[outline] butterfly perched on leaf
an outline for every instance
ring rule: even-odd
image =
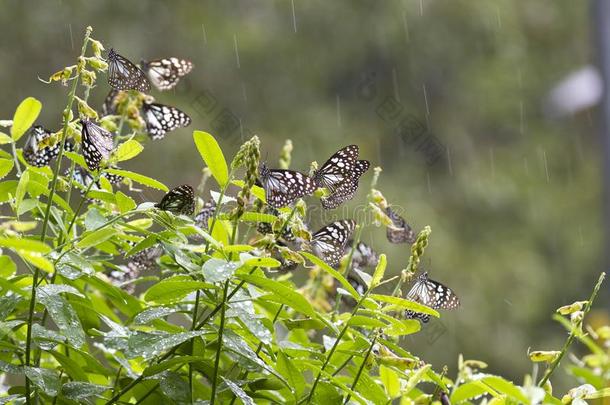
[[[353,198],[357,190],[360,177],[370,168],[370,162],[366,160],[358,160],[359,154],[359,147],[356,145],[350,145],[341,149],[334,154],[314,173],[313,177],[314,181],[318,187],[326,187],[330,192],[330,196],[321,199],[322,205],[325,209],[332,209]]]
[[[311,246],[314,253],[329,265],[333,267],[338,265],[345,251],[345,247],[353,232],[356,224],[354,220],[342,220],[334,222],[323,227],[312,235]]]
[[[60,142],[58,142],[51,144],[52,133],[43,127],[38,125],[31,128],[23,150],[23,159],[29,164],[36,167],[43,167],[49,165],[52,159],[58,156],[61,146]],[[66,140],[65,146],[65,150],[73,150],[73,145],[70,140]]]
[[[214,199],[211,199],[204,204],[200,212],[195,216],[194,221],[200,228],[208,230],[208,225],[209,219],[213,217],[216,210],[217,205]]]
[[[416,235],[412,228],[406,222],[402,217],[395,212],[389,205],[386,209],[386,213],[388,217],[393,221],[393,225],[387,227],[386,235],[389,242],[397,244],[402,243],[408,243],[413,244],[416,240]]]
[[[144,116],[143,116],[149,136],[153,139],[162,139],[167,132],[190,125],[191,119],[188,115],[177,108],[156,103],[144,103],[143,106]]]
[[[148,76],[153,85],[159,90],[169,90],[176,86],[180,79],[191,71],[194,65],[191,61],[174,57],[146,61],[142,61],[140,65],[142,69]]]
[[[195,205],[195,197],[193,188],[189,185],[181,185],[173,189],[166,193],[160,202],[154,205],[155,207],[161,210],[172,212],[174,214],[178,215],[182,214],[187,215],[191,215],[194,213]]]
[[[163,249],[161,245],[157,244],[134,254],[124,266],[121,266],[121,271],[117,270],[112,271],[109,275],[109,277],[114,284],[122,286],[127,291],[132,294],[135,290],[135,284],[128,283],[138,278],[143,272],[147,272],[153,270],[157,267],[156,260],[163,255]]]
[[[149,92],[152,87],[145,74],[140,68],[124,57],[115,52],[114,49],[110,49],[108,56],[108,82],[110,86],[117,90],[136,90],[145,93]]]
[[[407,295],[407,299],[414,301],[427,306],[433,309],[454,309],[459,307],[460,303],[456,294],[448,287],[436,281],[429,279],[426,271],[416,278],[416,280]],[[429,321],[430,315],[416,312],[408,309],[405,313],[406,319],[418,319],[425,323]]]
[[[95,170],[99,169],[100,162],[104,159],[108,159],[114,147],[113,142],[113,136],[110,132],[88,119],[85,118],[81,119],[82,151],[87,167],[91,170]]]
[[[263,162],[259,168],[259,179],[265,191],[267,204],[275,208],[280,208],[289,205],[299,198],[306,195],[310,195],[315,191],[316,187],[311,178],[297,171],[278,169],[268,169]]]
[[[274,233],[272,224],[268,222],[259,222],[257,225],[257,232],[264,235],[267,234],[272,234]],[[295,235],[294,235],[290,226],[286,224],[282,232],[281,238],[286,241],[291,242],[295,240]],[[280,213],[278,210],[272,207],[268,207],[264,212],[278,217],[279,217]]]

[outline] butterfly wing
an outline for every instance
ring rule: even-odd
[[[407,295],[408,299],[422,304],[434,309],[454,309],[460,306],[459,297],[448,287],[438,282],[428,278],[427,273],[423,273],[418,278],[413,286]],[[409,310],[406,310],[406,317],[410,319],[419,319],[425,323],[429,321],[430,315],[420,313]]]
[[[183,214],[188,215],[193,215],[195,207],[194,192],[193,188],[189,185],[181,185],[169,191],[155,207],[156,207],[162,210],[169,211],[177,215]]]
[[[36,125],[30,131],[26,143],[23,149],[23,156],[25,161],[29,164],[36,167],[43,167],[49,165],[50,161],[59,154],[60,144],[50,145],[49,143],[52,133],[41,126]]]
[[[149,79],[156,88],[160,90],[169,90],[175,87],[181,77],[189,73],[193,67],[193,63],[188,60],[173,57],[169,58],[159,59],[141,63],[142,68],[147,74]]]
[[[102,115],[104,116],[109,115],[113,115],[117,113],[116,106],[117,108],[118,98],[120,94],[121,96],[121,91],[113,88],[109,92],[104,100],[102,107]]]
[[[283,170],[279,169],[275,170],[268,169],[262,165],[258,176],[266,193],[267,204],[274,208],[280,208],[289,205],[297,199],[313,193],[316,188],[315,184],[311,178],[299,172],[288,170]]]
[[[82,148],[82,152],[89,170],[97,170],[102,159],[108,159],[113,149],[113,135],[108,131],[88,119],[81,120]]]
[[[369,162],[365,160],[360,160],[355,163],[350,177],[341,183],[335,186],[334,190],[330,196],[321,199],[322,206],[326,209],[333,209],[347,201],[351,200],[354,196],[358,187],[360,177],[367,171],[370,166]]]
[[[411,227],[406,222],[402,217],[395,212],[389,205],[386,209],[387,216],[393,221],[393,226],[388,226],[387,228],[386,235],[389,242],[397,244],[402,243],[414,243],[416,239],[415,233]]]
[[[154,103],[146,103],[143,105],[144,113],[144,118],[149,136],[153,139],[162,139],[167,132],[190,125],[191,119],[188,115],[175,107]]]
[[[328,264],[333,267],[339,264],[340,260],[344,253],[346,245],[354,230],[356,224],[355,221],[351,220],[342,220],[334,222],[320,229],[312,235],[312,248],[315,254]]]
[[[326,188],[333,192],[337,186],[350,179],[353,170],[359,154],[359,147],[356,145],[350,145],[341,149],[331,156],[314,174],[314,180],[317,186]]]
[[[216,202],[211,198],[209,201],[205,203],[200,212],[195,216],[194,221],[200,228],[208,230],[208,223],[210,218],[212,218],[216,209]]]
[[[145,93],[150,92],[151,86],[143,71],[126,58],[120,55],[111,49],[108,55],[108,61],[109,65],[108,70],[108,82],[110,86],[117,90],[136,90]]]

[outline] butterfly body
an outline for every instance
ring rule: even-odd
[[[407,295],[408,299],[422,304],[434,309],[453,309],[458,308],[460,304],[459,299],[455,293],[448,287],[436,281],[429,279],[427,272],[424,272],[418,277]],[[429,321],[430,315],[424,314],[409,310],[404,313],[407,319],[418,319],[425,323]]]
[[[312,249],[315,254],[328,264],[333,267],[338,265],[345,251],[345,247],[355,228],[356,222],[350,219],[337,221],[325,226],[313,234],[311,244]]]
[[[191,118],[187,114],[176,108],[169,106],[156,103],[144,103],[143,108],[144,114],[144,118],[149,136],[153,139],[162,139],[166,133],[176,129],[188,126],[191,122]]]
[[[299,198],[313,193],[316,188],[315,184],[311,178],[297,171],[278,169],[268,169],[264,163],[259,167],[259,178],[263,188],[265,189],[267,204],[274,208],[280,208],[289,205]]]
[[[180,79],[191,71],[194,65],[191,61],[174,57],[146,61],[142,61],[140,65],[142,69],[148,76],[153,85],[160,90],[169,90],[176,86]]]
[[[108,82],[110,86],[117,90],[136,90],[145,93],[149,92],[151,88],[151,84],[146,77],[145,73],[138,67],[126,58],[115,52],[114,49],[110,49],[108,56]]]
[[[60,142],[51,145],[49,139],[52,137],[52,133],[43,127],[36,124],[30,131],[25,145],[23,149],[23,159],[29,164],[36,167],[43,167],[49,165],[51,160],[58,156],[61,147]],[[68,140],[65,145],[65,150],[73,150],[73,144]]]
[[[327,188],[331,194],[327,197],[321,200],[322,204],[325,209],[332,209],[353,198],[358,187],[359,178],[369,169],[371,163],[366,160],[358,160],[359,152],[359,147],[356,145],[350,145],[341,149],[331,156],[314,174],[313,179],[317,186]]]
[[[108,159],[114,147],[113,142],[113,136],[110,132],[88,119],[82,119],[81,122],[82,145],[81,149],[87,165],[90,170],[95,170],[99,169],[100,162],[104,159]]]
[[[195,207],[194,190],[190,185],[185,184],[177,187],[171,190],[166,194],[164,196],[160,202],[155,205],[156,208],[171,212],[177,215],[193,215]]]

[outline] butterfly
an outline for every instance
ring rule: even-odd
[[[117,105],[119,96],[124,92],[113,88],[109,92],[104,100],[102,107],[102,115],[104,116],[109,115],[113,115],[117,113]]]
[[[80,185],[81,195],[85,194],[85,191],[94,180],[94,178],[92,174],[83,168],[79,166],[75,166],[74,171],[72,174],[72,178],[76,183]],[[110,183],[114,185],[119,183],[123,180],[123,176],[118,175],[104,172],[100,175],[106,178]],[[91,186],[91,189],[96,190],[100,190],[101,188],[99,181]],[[70,175],[70,170],[69,167],[65,173],[66,177]]]
[[[114,147],[113,142],[113,136],[110,132],[88,119],[85,118],[81,119],[82,148],[82,153],[85,159],[86,164],[90,170],[97,170],[102,159],[108,159]]]
[[[208,225],[209,219],[213,217],[214,213],[216,210],[216,203],[214,199],[210,199],[208,202],[204,203],[201,211],[195,216],[194,221],[200,228],[208,230]]]
[[[356,246],[352,255],[352,267],[361,270],[367,267],[373,267],[377,266],[379,259],[378,254],[368,245],[362,242],[358,242]],[[352,239],[346,243],[345,255],[349,254],[352,248],[353,243]]]
[[[267,204],[275,208],[280,208],[290,204],[299,198],[313,193],[316,188],[315,184],[311,178],[299,172],[289,170],[275,169],[268,169],[263,162],[259,168],[259,178],[263,188],[265,189]]]
[[[30,131],[23,150],[23,159],[29,164],[36,167],[43,167],[49,165],[51,160],[58,156],[61,145],[59,141],[54,144],[51,144],[52,133],[43,127],[38,125],[33,127]],[[73,150],[73,143],[68,139],[65,144],[65,150]]]
[[[154,205],[157,208],[171,212],[177,215],[183,214],[188,215],[193,215],[195,207],[194,190],[190,185],[181,185],[173,189],[166,193],[160,202]]]
[[[451,289],[436,281],[429,279],[426,271],[418,277],[407,295],[408,299],[422,304],[434,309],[456,309],[460,304],[458,297]],[[409,310],[405,312],[406,319],[418,319],[425,323],[429,321],[430,315],[424,314]]]
[[[268,222],[259,222],[257,225],[257,232],[263,234],[272,234],[274,233],[272,224]],[[286,225],[282,233],[281,237],[286,241],[291,242],[295,240],[295,235],[294,235],[290,226]],[[269,214],[279,217],[280,214],[278,210],[272,207],[268,207],[265,211]]]
[[[359,152],[359,147],[356,145],[350,145],[341,149],[334,154],[322,165],[320,169],[316,170],[313,176],[314,181],[318,187],[325,187],[331,192],[330,196],[326,197],[321,200],[324,208],[329,209],[335,208],[344,202],[353,198],[357,189],[359,178],[370,168],[370,162],[366,160],[358,160]]]
[[[153,270],[156,268],[156,260],[163,255],[163,249],[159,243],[134,254],[124,266],[120,266],[122,271],[113,271],[109,274],[109,278],[116,284],[125,284],[138,278],[141,273]],[[123,287],[132,294],[135,290],[135,284],[129,284]]]
[[[130,61],[124,57],[116,53],[114,49],[110,49],[108,56],[108,61],[109,65],[108,70],[108,82],[110,86],[117,90],[136,90],[145,93],[149,92],[151,88],[151,85],[143,71]]]
[[[144,103],[143,106],[144,114],[144,118],[149,136],[153,139],[162,139],[166,133],[176,129],[188,126],[191,122],[191,118],[187,114],[176,108],[169,106],[156,103]]]
[[[387,228],[386,235],[389,242],[397,244],[400,243],[409,243],[411,244],[415,242],[417,238],[415,233],[402,217],[397,214],[389,205],[386,209],[387,216],[393,221],[393,226],[388,226]]]
[[[337,221],[325,226],[313,234],[311,244],[313,252],[320,258],[328,264],[333,267],[338,265],[345,251],[345,247],[353,232],[356,224],[355,221],[350,219]]]
[[[169,90],[176,86],[180,78],[190,72],[194,66],[191,61],[174,57],[166,58],[149,61],[142,61],[140,65],[142,69],[148,76],[153,85],[159,90]]]

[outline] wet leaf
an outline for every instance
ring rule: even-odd
[[[211,258],[203,264],[202,269],[203,274],[206,281],[213,283],[223,282],[230,278],[234,274],[236,270],[241,264],[238,262],[229,262],[225,260],[215,258]]]

